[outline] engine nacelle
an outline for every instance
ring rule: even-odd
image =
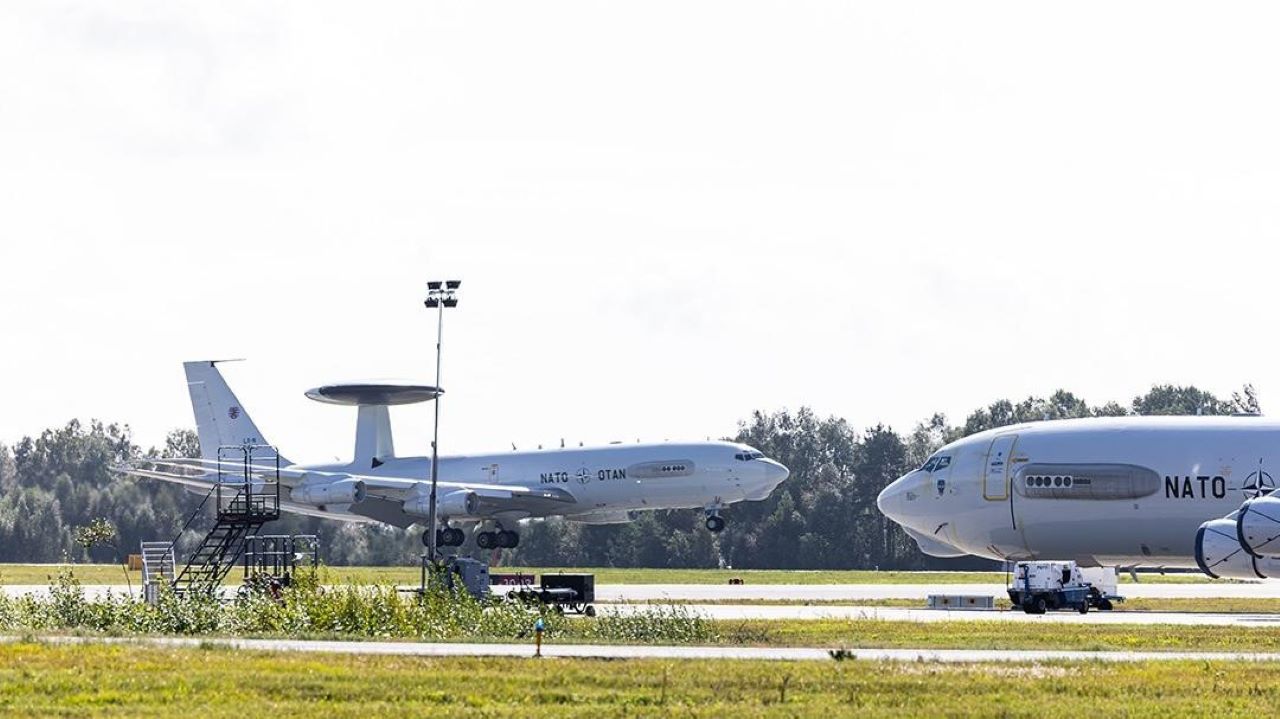
[[[358,503],[366,497],[366,488],[363,480],[347,479],[310,479],[295,487],[290,492],[290,498],[299,503],[317,506]]]
[[[1237,518],[1230,517],[1203,523],[1197,533],[1195,544],[1195,558],[1201,570],[1211,578],[1264,579],[1268,577],[1280,577],[1280,560],[1267,557],[1254,557],[1241,545],[1237,532]]]
[[[1244,503],[1238,513],[1237,522],[1237,530],[1239,541],[1247,552],[1256,557],[1273,557],[1280,556],[1280,498],[1272,496],[1262,496]]]
[[[437,516],[444,518],[459,518],[476,516],[478,510],[479,500],[474,492],[466,490],[456,490],[437,494]],[[430,503],[429,494],[424,492],[405,501],[402,509],[407,513],[428,518],[430,512]]]

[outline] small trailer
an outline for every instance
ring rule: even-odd
[[[1082,571],[1075,562],[1036,561],[1019,563],[1015,566],[1013,582],[1007,591],[1014,606],[1029,614],[1043,614],[1050,610],[1074,609],[1082,614],[1087,613],[1091,607],[1106,611],[1113,608],[1113,601],[1124,601],[1120,598],[1105,592],[1086,580]]]
[[[541,574],[540,586],[536,588],[526,585],[520,586],[508,593],[508,597],[528,602],[538,602],[552,607],[561,612],[567,610],[588,616],[595,616],[594,574]]]

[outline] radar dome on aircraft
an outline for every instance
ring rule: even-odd
[[[376,468],[395,456],[388,407],[433,401],[445,392],[441,388],[407,380],[382,379],[338,383],[319,386],[306,391],[305,396],[321,403],[359,407],[353,463]]]
[[[351,406],[387,406],[411,404],[435,400],[445,392],[441,388],[405,380],[386,379],[382,380],[354,381],[324,385],[305,391],[307,398],[324,403]]]

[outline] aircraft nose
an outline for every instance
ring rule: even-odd
[[[907,514],[905,502],[910,473],[896,480],[883,489],[879,494],[876,501],[877,507],[882,514],[896,523],[905,526]]]
[[[789,469],[777,461],[770,459],[761,460],[765,466],[765,473],[767,481],[776,487],[788,478],[790,473]]]

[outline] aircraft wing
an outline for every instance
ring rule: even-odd
[[[365,485],[366,497],[362,502],[344,506],[345,511],[335,513],[308,505],[282,501],[282,508],[302,514],[360,521],[373,520],[403,527],[422,522],[424,517],[404,512],[404,502],[424,497],[431,486],[426,480],[342,473],[258,465],[248,465],[251,474],[259,478],[276,477],[277,471],[281,485],[292,487],[309,480],[326,479],[358,479]],[[437,481],[437,496],[462,491],[474,494],[480,516],[509,519],[564,513],[577,501],[570,493],[561,488],[447,481]],[[116,468],[126,474],[207,489],[218,481],[218,474],[209,470],[210,460],[177,458],[144,460],[155,469],[135,467]]]
[[[216,473],[203,470],[198,464],[182,464],[159,460],[153,461],[147,460],[143,462],[156,468],[147,468],[128,465],[119,465],[111,468],[117,473],[140,478],[151,479],[184,486],[200,494],[207,494],[219,480]],[[279,508],[288,512],[308,516],[352,522],[371,522],[373,518],[355,513],[303,504],[286,500],[283,493]]]

